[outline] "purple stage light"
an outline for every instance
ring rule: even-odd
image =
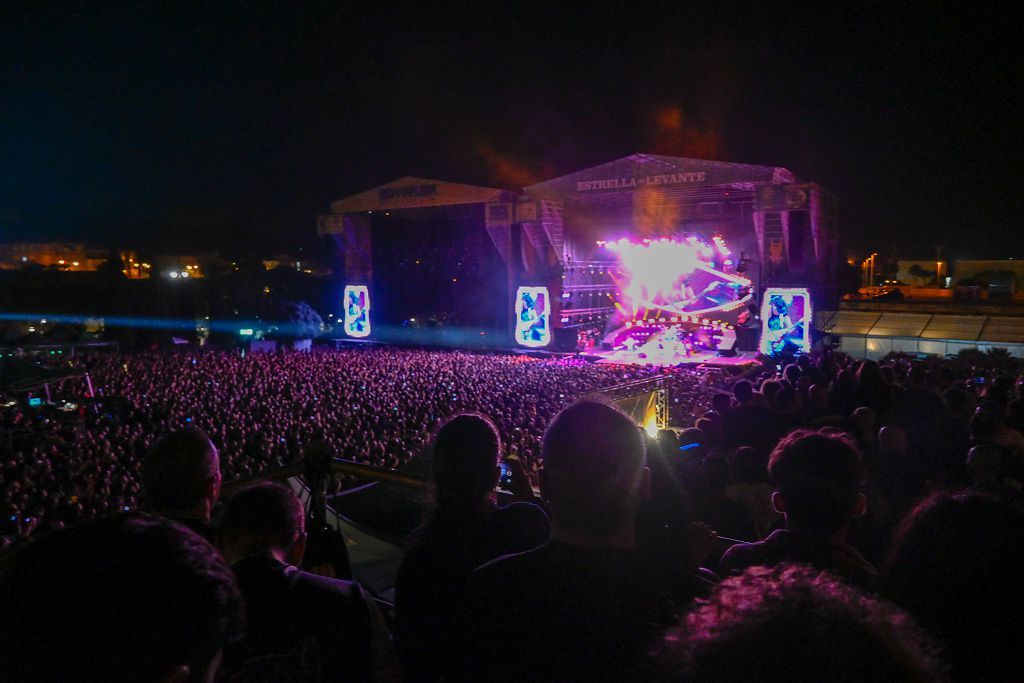
[[[604,247],[619,255],[619,268],[612,275],[616,288],[615,315],[603,340],[621,361],[670,365],[687,360],[698,350],[704,352],[731,351],[736,345],[735,327],[753,297],[751,281],[739,275],[718,269],[717,262],[732,264],[731,251],[720,235],[706,241],[693,234],[681,239],[662,238],[633,241],[622,239],[606,242]]]
[[[726,255],[731,253],[721,237],[715,237],[715,248],[692,235],[683,242],[664,238],[654,241],[646,239],[639,243],[623,239],[606,243],[609,249],[619,254],[620,264],[620,276],[614,276],[621,293],[618,301],[635,318],[644,310],[667,314],[694,313],[706,314],[713,311],[734,310],[743,307],[750,298],[750,280],[737,275],[727,273],[714,267],[716,254]]]

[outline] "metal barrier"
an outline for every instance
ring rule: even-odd
[[[377,467],[339,458],[332,458],[329,464],[331,472],[344,474],[364,479],[394,483],[422,490],[430,490],[434,485],[427,479],[388,468]],[[278,467],[259,474],[233,480],[222,485],[222,493],[225,497],[246,486],[259,481],[282,481],[304,474],[306,470],[305,460]]]
[[[644,379],[631,381],[597,390],[588,395],[595,396],[604,396],[614,401],[618,401],[645,394],[655,393],[655,420],[658,428],[667,428],[669,424],[670,389],[668,379],[664,377],[653,377]]]

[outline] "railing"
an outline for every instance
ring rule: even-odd
[[[430,490],[433,485],[427,479],[388,468],[383,468],[334,457],[329,464],[331,472],[344,474],[360,478],[393,483],[421,490]],[[281,481],[305,474],[306,470],[306,461],[299,461],[294,463],[278,467],[259,474],[230,481],[222,485],[222,492],[226,496],[250,484],[261,481]]]
[[[591,393],[606,396],[610,398],[622,398],[660,389],[667,391],[668,389],[667,385],[668,381],[665,377],[660,376],[631,381],[607,387],[597,390]]]
[[[616,401],[648,393],[654,393],[656,400],[655,408],[656,412],[655,419],[658,428],[669,428],[670,418],[669,410],[670,400],[669,381],[664,377],[653,377],[623,383],[600,389],[591,393],[591,395],[601,395]]]

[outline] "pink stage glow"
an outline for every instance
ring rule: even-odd
[[[603,341],[616,362],[671,365],[734,349],[736,341],[736,328],[752,299],[751,281],[736,272],[734,255],[720,235],[706,241],[696,236],[683,238],[634,241],[625,239],[598,243],[619,257],[618,268],[611,274],[617,290],[615,303],[616,313],[609,322]]]
[[[679,278],[692,272],[701,261],[700,254],[693,244],[662,240],[645,243],[632,243],[624,240],[607,244],[608,248],[619,255],[622,270],[627,274],[627,281],[623,282],[622,293],[623,303],[631,302],[634,316],[645,303],[672,299]]]
[[[601,243],[610,251],[618,255],[620,263],[619,273],[614,278],[619,287],[618,310],[628,319],[635,319],[647,311],[672,315],[705,314],[736,309],[746,304],[746,297],[737,290],[747,288],[752,284],[749,280],[728,271],[733,264],[730,251],[722,237],[715,236],[711,245],[691,235],[684,242],[666,238],[633,242],[625,239]]]

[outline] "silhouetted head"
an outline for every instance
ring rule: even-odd
[[[829,399],[827,387],[822,384],[814,384],[809,387],[808,393],[808,397],[810,408],[817,411],[823,411],[828,409],[829,405]]]
[[[973,413],[975,405],[975,400],[972,394],[962,389],[954,387],[950,387],[944,392],[942,396],[944,404],[948,413],[953,416],[965,418],[969,416]]]
[[[877,415],[874,410],[866,406],[860,406],[855,409],[851,415],[853,424],[862,432],[870,432],[874,431],[877,420]]]
[[[775,398],[778,392],[782,389],[782,385],[779,381],[770,379],[763,382],[761,386],[761,392],[767,399],[770,405],[774,405]]]
[[[975,680],[1016,680],[1019,675],[1021,616],[1024,612],[1024,584],[1020,579],[1020,563],[1024,553],[1024,513],[1007,502],[977,492],[939,492],[922,501],[904,518],[895,535],[890,555],[882,571],[882,584],[887,595],[917,617],[923,626],[942,639],[951,658],[956,678]]]
[[[971,478],[975,485],[983,485],[996,483],[1000,480],[1002,472],[1002,452],[998,447],[988,444],[971,447],[967,456],[967,465]]]
[[[879,365],[875,362],[870,360],[864,360],[860,366],[856,373],[856,383],[859,389],[867,389],[874,390],[887,385]]]
[[[736,683],[754,680],[777,681],[945,681],[945,672],[937,660],[933,643],[901,610],[814,569],[796,565],[780,565],[773,568],[754,567],[721,583],[708,600],[689,613],[681,626],[669,631],[661,648],[660,667],[669,680]]]
[[[800,400],[800,396],[796,389],[790,386],[784,386],[775,394],[775,406],[778,411],[785,414],[796,414],[800,409],[801,405]]]
[[[242,608],[240,593],[230,569],[212,546],[182,525],[157,517],[125,514],[96,520],[55,532],[25,546],[10,561],[9,569],[0,580],[0,666],[5,680],[46,681],[54,680],[155,682],[168,680],[211,681],[225,643],[241,632]]]
[[[879,450],[886,453],[897,455],[904,455],[908,452],[909,444],[906,433],[902,428],[892,425],[888,425],[883,427],[879,430],[878,437],[878,442]]]
[[[745,404],[750,401],[753,393],[753,386],[751,382],[747,380],[738,380],[733,387],[733,393],[738,403]]]
[[[291,490],[280,484],[263,482],[238,491],[227,501],[221,521],[220,537],[227,559],[232,562],[247,555],[258,553],[269,553],[294,565],[300,565],[305,547],[305,513],[301,502]]]
[[[544,435],[542,452],[543,464],[542,487],[552,506],[552,523],[584,536],[597,537],[613,533],[632,520],[640,500],[646,496],[649,479],[645,465],[645,446],[640,429],[626,415],[613,405],[590,399],[582,399],[562,410],[551,422]]]
[[[713,409],[720,414],[724,414],[730,411],[732,398],[728,394],[721,392],[712,395],[711,400],[711,404]]]
[[[433,443],[433,474],[438,505],[460,505],[475,506],[491,498],[498,476],[498,464],[501,454],[501,441],[497,428],[491,420],[482,414],[469,413],[458,415],[447,420],[436,433]]]
[[[144,503],[148,509],[156,513],[169,516],[193,516],[207,520],[219,496],[221,481],[220,464],[217,450],[205,432],[194,426],[167,434],[156,443],[143,461],[141,471]]]
[[[989,443],[994,440],[1002,427],[1002,421],[1000,416],[993,410],[983,409],[979,408],[970,420],[970,435],[972,440],[979,443]]]
[[[865,499],[861,492],[862,463],[860,453],[850,438],[840,433],[800,429],[783,438],[772,452],[768,467],[771,478],[777,490],[773,499],[776,509],[785,514],[788,527],[830,535],[845,527],[851,519],[864,511]]]
[[[674,430],[668,429],[660,429],[657,434],[656,439],[662,453],[667,457],[674,457],[678,450],[680,444],[678,435]]]

